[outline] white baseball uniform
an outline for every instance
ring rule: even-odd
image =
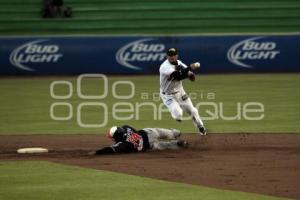
[[[198,111],[193,105],[190,99],[186,94],[184,90],[182,85],[182,81],[174,80],[175,79],[170,79],[170,75],[175,71],[176,66],[170,63],[168,59],[166,59],[161,65],[159,70],[160,72],[160,95],[162,99],[164,104],[166,105],[172,116],[175,120],[180,121],[181,121],[182,116],[184,111],[190,115],[192,117],[194,125],[198,128],[203,126],[203,123],[199,115]],[[177,59],[178,65],[182,65],[184,68],[188,68],[187,67],[184,63]]]
[[[154,128],[153,128],[144,128],[143,130],[146,132],[148,137],[150,148],[154,150],[176,149],[178,149],[179,148],[178,143],[179,140],[177,140],[180,136],[181,134],[179,130],[175,129]]]

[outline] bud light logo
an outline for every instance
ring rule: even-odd
[[[122,47],[117,51],[116,55],[116,59],[119,64],[125,67],[136,70],[141,70],[142,68],[138,66],[143,66],[146,62],[148,64],[153,63],[153,64],[158,62],[159,61],[163,61],[165,58],[165,45],[161,43],[158,43],[152,42],[157,39],[141,39],[136,41],[135,41],[128,44]]]
[[[35,64],[48,63],[54,63],[58,62],[61,57],[63,56],[59,51],[59,46],[57,45],[49,44],[45,44],[48,40],[42,39],[44,40],[35,40],[24,44],[14,49],[10,55],[10,63],[14,66],[20,69],[28,71],[34,71],[36,70],[31,67]]]
[[[247,68],[251,68],[254,67],[248,63],[252,61],[263,60],[271,60],[275,59],[278,54],[281,52],[276,49],[276,43],[271,41],[260,41],[265,37],[255,37],[253,38],[247,39],[240,42],[232,46],[227,53],[227,57],[230,62],[239,66]]]

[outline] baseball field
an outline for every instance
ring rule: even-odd
[[[20,199],[24,200],[59,199],[212,199],[300,199],[300,104],[300,74],[254,74],[198,75],[195,82],[184,81],[184,87],[197,108],[208,130],[208,136],[200,136],[189,118],[179,123],[173,120],[159,98],[159,76],[104,76],[79,78],[75,76],[65,77],[0,77],[0,199]],[[138,129],[149,127],[177,128],[183,132],[181,137],[189,142],[189,148],[176,151],[148,152],[136,154],[91,157],[86,154],[91,151],[108,145],[112,142],[103,136],[105,132],[110,126],[128,124]],[[35,154],[17,154],[16,149],[25,147],[43,147],[49,149],[49,153]]]

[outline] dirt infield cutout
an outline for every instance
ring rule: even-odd
[[[212,187],[217,188],[265,194],[274,196],[295,198],[300,200],[300,134],[212,134],[202,137],[196,134],[184,134],[182,137],[190,142],[189,148],[176,151],[148,152],[142,153],[115,155],[90,157],[86,155],[90,151],[110,144],[110,141],[101,135],[83,135],[38,135],[16,136],[0,136],[0,161],[13,160],[45,160],[83,167],[106,170],[172,181]],[[16,149],[33,146],[40,146],[49,149],[49,153],[30,155],[21,155],[16,153]]]

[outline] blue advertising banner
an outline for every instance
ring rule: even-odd
[[[237,72],[241,73],[254,72],[300,72],[300,62],[298,48],[300,45],[300,35],[255,36],[248,36],[164,36],[138,37],[134,36],[98,37],[10,37],[0,37],[0,74],[5,75],[9,75],[28,74],[37,75],[97,73],[108,74],[158,74],[160,64],[166,59],[165,54],[166,48],[175,47],[179,50],[179,59],[188,64],[198,61],[201,63],[201,72],[208,73],[232,73]]]

